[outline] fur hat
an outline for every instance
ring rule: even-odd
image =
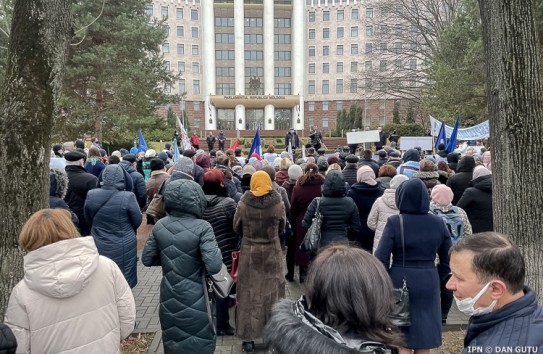
[[[50,191],[49,195],[59,197],[63,200],[66,194],[69,182],[66,172],[63,170],[55,168],[51,168],[49,172],[50,182]]]
[[[242,171],[242,175],[253,175],[256,171],[256,169],[252,166],[248,164],[246,164],[245,166],[244,164]]]
[[[145,158],[153,158],[157,156],[157,154],[155,150],[153,149],[148,149],[145,153]]]
[[[431,193],[431,199],[433,203],[439,206],[448,206],[452,202],[454,195],[454,194],[451,189],[451,188],[443,184],[440,184],[433,187]]]
[[[375,174],[372,168],[368,166],[361,166],[357,171],[357,182],[362,182],[372,186],[376,185],[377,183],[375,180]]]
[[[347,163],[358,163],[359,159],[358,156],[354,155],[350,154],[352,155],[348,155],[345,159]]]
[[[289,179],[296,180],[303,175],[303,171],[301,167],[298,165],[293,165],[289,167],[288,172]]]
[[[473,171],[473,176],[472,180],[474,180],[480,177],[488,175],[491,175],[491,171],[487,168],[484,166],[476,166]]]
[[[409,179],[410,178],[405,175],[401,174],[393,177],[390,182],[390,188],[393,189],[397,189],[401,184]]]
[[[288,152],[287,151],[283,151],[282,153],[281,151],[280,157],[283,158],[290,158],[290,156]]]
[[[68,161],[75,162],[86,158],[86,156],[84,153],[77,151],[70,151],[64,154],[64,158]]]

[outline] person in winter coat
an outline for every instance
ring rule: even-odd
[[[414,178],[402,183],[396,191],[396,201],[400,214],[389,217],[375,255],[388,270],[395,288],[401,288],[405,277],[410,293],[410,304],[411,326],[400,327],[405,337],[405,347],[413,350],[419,354],[429,354],[431,348],[438,348],[442,342],[440,300],[440,285],[446,278],[450,272],[448,251],[451,246],[451,240],[449,232],[441,218],[428,213],[430,204],[427,189],[423,182],[419,179]],[[402,246],[401,225],[403,225],[404,234],[405,254]],[[439,265],[435,264],[436,252],[439,257]]]
[[[473,179],[470,184],[471,187],[466,189],[457,204],[458,207],[463,209],[467,214],[474,233],[478,233],[486,231],[493,231],[492,192],[492,176],[490,171],[484,166],[477,166],[473,171]]]
[[[357,182],[356,177],[358,166],[357,166],[359,159],[357,156],[353,155],[349,155],[345,158],[346,164],[342,172],[345,182],[348,183],[349,187],[356,183]]]
[[[245,353],[254,353],[254,340],[261,337],[263,329],[270,316],[272,307],[277,301],[285,296],[285,280],[283,276],[282,262],[282,254],[279,235],[284,229],[286,221],[285,208],[281,200],[281,196],[272,189],[272,182],[268,174],[263,171],[257,171],[252,175],[249,191],[242,196],[234,217],[234,231],[242,235],[239,261],[237,287],[236,330],[236,336],[243,340],[242,348]]]
[[[292,191],[291,204],[291,217],[296,220],[294,229],[295,245],[295,264],[299,266],[299,279],[300,283],[304,282],[307,271],[307,267],[309,263],[309,255],[305,252],[299,249],[305,235],[305,231],[302,224],[302,221],[309,206],[313,199],[321,196],[321,187],[324,182],[324,177],[318,173],[318,169],[316,165],[312,163],[308,163],[305,167],[303,175],[298,180]],[[292,281],[294,274],[286,273],[287,280]]]
[[[402,163],[402,162],[400,158],[400,152],[395,150],[391,150],[389,153],[389,158],[387,164],[393,166],[396,170]]]
[[[151,174],[150,178],[146,185],[146,191],[147,195],[148,203],[152,200],[154,196],[159,190],[163,183],[169,179],[170,175],[166,172],[165,167],[164,161],[159,158],[153,158],[150,162]]]
[[[409,179],[406,175],[395,175],[390,182],[390,188],[385,189],[383,195],[376,200],[372,206],[367,221],[367,225],[370,229],[375,231],[372,254],[374,254],[378,246],[384,229],[388,219],[391,215],[395,215],[399,214],[399,210],[396,205],[396,190],[401,184]]]
[[[149,180],[151,176],[151,168],[150,163],[152,159],[157,157],[157,152],[153,149],[148,149],[145,153],[144,157],[142,161],[142,169],[144,178],[144,182],[147,183]]]
[[[447,162],[443,161],[439,161],[437,165],[437,171],[439,175],[438,180],[440,183],[446,185],[447,182],[450,177],[456,173],[448,166]]]
[[[264,341],[268,353],[280,354],[383,353],[390,353],[402,345],[401,335],[388,319],[392,305],[392,284],[385,270],[378,260],[363,250],[345,245],[332,245],[318,254],[309,271],[305,294],[297,301],[283,299],[274,306],[271,317],[265,328]]]
[[[223,262],[230,273],[232,269],[232,252],[238,250],[239,238],[233,229],[233,224],[234,216],[237,204],[232,198],[228,197],[227,191],[224,185],[224,174],[221,170],[215,169],[211,169],[204,174],[204,183],[203,190],[205,194],[206,202],[206,208],[203,214],[203,220],[208,221],[212,226],[216,241],[222,253]],[[234,330],[229,322],[229,298],[216,301],[217,329],[217,335],[234,335]]]
[[[374,153],[370,150],[364,150],[362,154],[361,158],[358,164],[358,168],[362,167],[363,166],[367,166],[371,167],[373,171],[375,176],[377,176],[379,172],[379,168],[381,166],[372,158],[373,154]]]
[[[429,196],[432,190],[436,185],[440,184],[439,180],[439,176],[438,172],[436,172],[435,168],[435,164],[431,160],[425,159],[420,161],[419,168],[419,172],[415,172],[412,176],[412,178],[417,178],[421,179],[426,186],[428,190]]]
[[[379,166],[380,167],[384,165],[384,164],[388,162],[388,155],[386,151],[384,150],[379,150],[378,154],[379,158],[377,162],[377,163]]]
[[[69,213],[62,209],[42,209],[32,215],[22,228],[19,238],[20,247],[28,252],[24,257],[24,278],[13,288],[5,315],[5,322],[12,330],[17,340],[19,353],[120,353],[120,341],[128,336],[134,329],[136,314],[134,297],[131,290],[117,265],[109,259],[99,255],[93,237],[81,237],[71,220]]]
[[[120,268],[131,288],[137,285],[137,244],[136,231],[143,219],[134,195],[131,191],[132,186],[130,177],[124,169],[117,165],[109,165],[103,172],[99,183],[102,188],[93,190],[88,193],[85,205],[85,218],[92,223],[91,234],[95,241],[99,253],[113,260]]]
[[[198,150],[199,148],[199,138],[197,134],[193,132],[190,139],[191,144],[195,150]]]
[[[222,255],[215,238],[212,226],[202,218],[207,206],[206,198],[200,186],[194,181],[182,179],[169,182],[165,188],[164,197],[167,216],[159,220],[153,228],[142,254],[142,263],[146,266],[162,266],[163,278],[161,282],[159,313],[165,354],[183,353],[206,354],[214,353],[216,345],[216,338],[213,334],[209,323],[202,281],[202,273],[216,274],[220,271],[222,264]]]
[[[272,182],[272,189],[278,193],[280,194],[282,200],[285,207],[285,211],[287,219],[290,218],[290,202],[286,191],[285,188],[279,186],[275,181],[275,170],[270,166],[266,166],[261,169],[269,175]]]
[[[49,201],[49,208],[53,209],[57,208],[61,208],[65,209],[70,212],[73,224],[77,226],[79,221],[77,216],[70,208],[63,199],[66,194],[68,186],[68,178],[66,172],[59,169],[54,168],[49,171],[50,182]]]
[[[288,218],[292,233],[290,237],[285,240],[285,244],[287,248],[286,257],[287,273],[285,276],[286,280],[290,281],[294,281],[294,276],[296,245],[296,241],[295,232],[297,219],[293,217],[291,212],[290,218]],[[303,169],[298,165],[291,165],[288,170],[289,176],[289,180],[283,183],[283,188],[286,190],[289,201],[293,200],[292,199],[292,193],[293,189],[296,184],[298,179],[303,175]]]
[[[319,205],[319,211],[323,218],[321,229],[320,249],[328,245],[334,243],[346,243],[356,237],[360,231],[360,222],[358,210],[356,205],[352,199],[346,196],[346,189],[344,180],[341,172],[333,170],[326,175],[324,183],[322,187],[322,197],[315,198],[308,207],[302,222],[305,233],[311,225],[317,209],[317,202]]]
[[[118,165],[125,169],[128,173],[132,179],[133,188],[132,192],[135,194],[140,209],[142,209],[146,206],[147,202],[147,195],[146,191],[144,178],[142,174],[135,169],[136,159],[134,155],[128,154],[124,156],[122,161]]]
[[[514,348],[518,351],[537,353],[543,351],[543,306],[538,303],[538,297],[534,290],[525,285],[525,261],[518,246],[504,235],[493,232],[485,232],[469,237],[465,237],[451,248],[451,265],[452,275],[446,285],[449,290],[453,291],[459,310],[471,317],[465,334],[463,354],[471,353],[469,348],[487,348],[487,353],[496,353],[508,351],[501,348]]]
[[[382,165],[379,170],[379,174],[377,179],[375,180],[378,182],[386,189],[390,188],[390,183],[393,177],[397,175],[396,169],[392,166],[387,164],[388,165]]]
[[[435,157],[437,162],[442,161],[447,162],[447,155],[446,148],[444,143],[440,143],[438,146],[438,150]]]
[[[452,153],[447,154],[447,161],[449,168],[455,172],[458,172],[457,169],[459,161],[459,154],[454,152],[450,152]]]
[[[404,153],[403,158],[403,163],[397,169],[397,174],[403,174],[409,177],[411,177],[414,173],[419,172],[420,162],[420,154],[418,150],[414,149],[409,149]]]
[[[205,152],[195,155],[194,160],[195,164],[203,169],[203,173],[207,172],[211,167],[210,155],[206,152]]]
[[[0,323],[0,353],[5,354],[15,354],[17,349],[17,341],[14,335],[12,330],[4,323]]]
[[[281,158],[281,160],[279,164],[279,169],[276,173],[276,183],[280,186],[282,186],[284,182],[289,180],[288,170],[292,165],[292,161],[288,158]]]
[[[447,186],[451,188],[454,194],[452,204],[456,205],[462,196],[464,192],[469,186],[473,178],[473,171],[475,167],[475,159],[471,156],[466,156],[460,160],[456,171],[454,175],[450,177],[447,181]]]
[[[68,186],[64,200],[71,210],[77,215],[78,221],[78,227],[82,235],[90,235],[90,231],[92,223],[84,218],[84,206],[88,191],[97,187],[98,180],[96,176],[86,172],[84,168],[83,169],[85,154],[75,151],[71,151],[64,154],[64,158],[66,159],[66,165],[65,169],[69,181]]]
[[[88,157],[84,167],[87,172],[92,174],[97,177],[99,177],[101,173],[106,166],[102,160],[99,148],[92,145],[89,150]]]
[[[357,172],[357,183],[353,184],[349,190],[347,195],[353,199],[358,209],[361,226],[359,234],[356,236],[355,240],[360,247],[372,253],[374,240],[375,232],[367,226],[367,222],[369,214],[374,203],[377,199],[383,195],[385,189],[381,184],[375,181],[375,176],[372,169],[368,166],[361,166]]]

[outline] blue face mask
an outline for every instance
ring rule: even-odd
[[[494,308],[497,303],[497,300],[494,300],[489,306],[485,307],[480,307],[476,309],[474,307],[475,304],[482,296],[488,289],[491,283],[491,281],[485,285],[477,295],[473,298],[469,297],[462,300],[457,299],[456,296],[454,298],[456,303],[459,310],[465,314],[471,316],[478,316],[486,314],[492,312]]]

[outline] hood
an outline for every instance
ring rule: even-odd
[[[326,197],[341,197],[345,196],[346,192],[345,181],[341,172],[333,170],[326,175],[324,183],[322,186],[322,195]]]
[[[441,157],[446,158],[448,154],[447,153],[445,150],[438,150],[437,155]]]
[[[49,196],[58,197],[62,199],[65,197],[67,190],[69,182],[67,175],[65,171],[58,169],[54,168],[50,170],[49,174],[50,180],[50,187]]]
[[[40,248],[27,254],[24,258],[24,281],[29,288],[44,295],[55,298],[67,298],[75,295],[81,292],[88,283],[91,276],[98,267],[99,255],[92,237],[79,237],[77,238],[60,241]]]
[[[396,205],[396,189],[386,189],[383,194],[381,198],[387,207],[388,207],[392,209],[398,210],[397,206]]]
[[[456,172],[472,172],[476,165],[475,159],[471,156],[464,156],[459,162],[456,169]]]
[[[473,180],[472,180],[470,184],[475,188],[485,192],[491,193],[492,191],[492,175],[485,175]]]
[[[218,205],[222,200],[226,198],[225,196],[213,195],[205,195],[206,203],[207,203],[207,207],[212,207]]]
[[[98,183],[101,188],[106,189],[115,189],[121,191],[125,190],[128,191],[133,191],[133,182],[131,177],[128,173],[128,171],[118,165],[108,165],[103,171],[100,175]]]
[[[249,192],[243,194],[240,201],[242,201],[248,205],[257,209],[266,209],[271,207],[283,201],[280,194],[273,190],[271,192],[262,196],[258,197],[254,196],[253,194]]]
[[[413,178],[401,184],[396,191],[396,204],[401,213],[412,214],[426,214],[429,210],[429,199],[428,190],[425,184],[419,178]]]
[[[420,155],[417,149],[410,149],[406,151],[403,156],[403,161],[406,162],[412,161],[413,162],[419,162],[420,160]]]
[[[124,160],[120,162],[119,163],[118,165],[124,168],[129,174],[133,172],[137,172],[136,170],[129,161],[124,161]]]
[[[168,213],[174,216],[191,215],[196,218],[201,219],[205,210],[207,205],[207,201],[203,192],[199,184],[195,181],[183,179],[180,179],[169,182],[164,190],[165,209]]]
[[[418,178],[425,181],[439,178],[439,174],[437,171],[433,171],[431,172],[417,172],[412,175],[413,178]]]

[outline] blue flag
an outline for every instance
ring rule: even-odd
[[[453,152],[456,148],[457,137],[459,126],[459,116],[457,116],[455,124],[452,132],[447,144],[446,148],[446,152],[448,153]]]
[[[174,155],[173,158],[174,162],[175,162],[179,160],[180,156],[179,148],[176,140],[173,140],[174,151]]]
[[[248,156],[250,158],[252,154],[256,152],[259,156],[262,156],[261,142],[260,137],[259,128],[258,128],[255,134],[251,147],[249,151]]]
[[[147,144],[143,136],[142,131],[143,130],[139,129],[139,147],[138,152],[145,152],[149,149],[148,148]]]
[[[435,148],[438,149],[438,146],[441,144],[447,145],[447,141],[445,129],[445,124],[446,123],[442,122],[440,130],[435,143]]]

